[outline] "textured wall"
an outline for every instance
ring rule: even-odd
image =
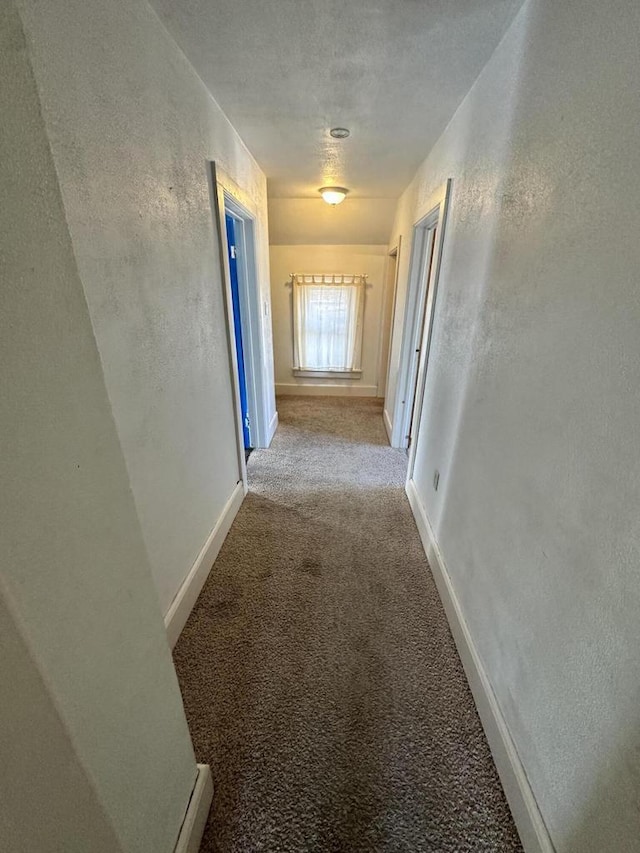
[[[291,386],[305,386],[320,385],[349,393],[360,393],[367,396],[376,396],[378,377],[378,364],[380,343],[384,284],[388,250],[385,245],[313,245],[271,246],[272,317],[273,325],[276,386],[279,391],[291,390]],[[292,272],[363,273],[369,276],[366,294],[363,334],[362,365],[363,374],[359,380],[298,378],[292,375],[293,365],[292,296],[291,287],[286,286]]]
[[[269,198],[269,237],[271,245],[308,245],[315,244],[338,245],[381,245],[388,241],[397,203],[396,198],[361,198],[349,197],[339,206],[329,206],[319,195],[316,199],[304,198]]]
[[[243,197],[258,215],[259,263],[263,300],[269,301],[265,178],[228,121],[145,0],[53,0],[47,3],[19,0],[70,231],[104,371],[108,391],[163,612],[165,612],[217,520],[238,479],[230,377],[218,253],[207,184],[207,160],[217,161],[235,193]],[[265,319],[265,379],[272,383],[269,321]],[[276,409],[272,399],[268,420]]]
[[[394,231],[408,244],[412,227],[430,193],[452,176],[453,188],[415,477],[465,614],[557,849],[579,853],[640,850],[638,731],[640,680],[640,521],[640,458],[638,452],[640,349],[640,241],[639,51],[640,7],[634,0],[567,2],[529,0],[400,202]],[[442,473],[437,494],[430,485],[435,467]],[[408,255],[405,251],[400,278],[405,285]]]
[[[12,0],[0,5],[0,182],[3,194],[0,209],[0,421],[2,425],[0,517],[0,848],[14,852],[171,853],[197,773],[179,692],[101,368],[19,18]]]

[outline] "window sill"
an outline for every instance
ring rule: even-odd
[[[293,368],[293,376],[303,378],[321,378],[344,379],[361,379],[363,370],[339,371],[303,370]]]

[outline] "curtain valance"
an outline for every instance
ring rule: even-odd
[[[293,284],[342,285],[355,285],[366,284],[367,275],[363,274],[291,274],[291,280]]]

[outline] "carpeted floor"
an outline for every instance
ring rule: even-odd
[[[489,751],[403,489],[407,457],[388,447],[378,403],[369,400],[289,397],[279,400],[280,427],[270,450],[254,450],[248,463],[250,490],[175,650],[175,661],[198,761],[211,764],[216,789],[202,850],[223,853],[377,853],[520,851],[521,847]]]

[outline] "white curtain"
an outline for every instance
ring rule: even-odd
[[[302,371],[351,372],[360,370],[365,276],[352,276],[296,275],[293,281],[294,333],[294,348],[295,368]]]

